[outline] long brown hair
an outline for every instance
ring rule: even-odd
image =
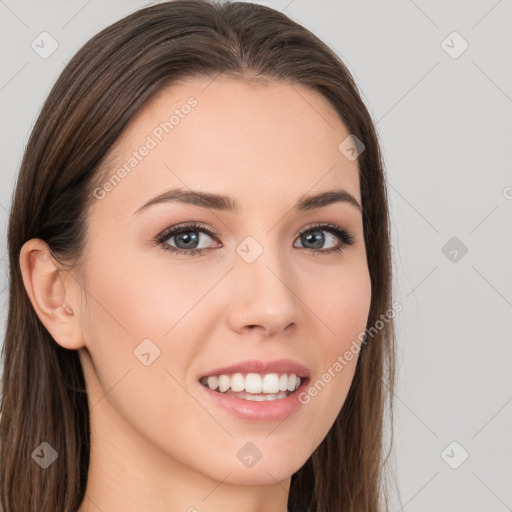
[[[358,157],[366,250],[372,290],[368,327],[378,331],[362,344],[352,384],[342,410],[325,439],[292,478],[288,503],[289,511],[372,512],[388,509],[388,496],[383,476],[392,441],[386,454],[384,447],[385,414],[390,412],[392,430],[392,397],[395,379],[394,323],[390,318],[380,330],[373,327],[392,306],[392,283],[389,217],[384,168],[375,127],[349,71],[334,52],[309,31],[275,9],[255,4],[238,2],[220,4],[207,0],[177,0],[144,8],[111,25],[89,40],[65,67],[46,100],[27,143],[15,189],[8,229],[10,271],[8,320],[2,354],[4,362],[0,427],[0,502],[4,512],[56,511],[75,512],[84,498],[90,454],[89,413],[83,373],[77,351],[64,349],[55,342],[36,315],[25,289],[19,263],[20,250],[27,239],[40,238],[47,242],[54,258],[71,268],[79,268],[85,242],[87,210],[94,198],[92,191],[107,154],[128,124],[159,90],[189,77],[214,78],[220,74],[242,80],[279,81],[306,86],[327,98],[351,134],[364,143],[365,149]],[[43,441],[48,443],[59,453],[57,461],[45,470],[32,460],[32,453]]]

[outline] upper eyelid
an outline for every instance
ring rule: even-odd
[[[188,230],[193,231],[195,230],[203,232],[211,236],[218,236],[218,233],[212,228],[207,227],[202,225],[198,223],[191,223],[182,225],[180,224],[171,226],[166,228],[158,235],[157,235],[156,239],[160,240],[165,239],[173,235],[175,231],[184,230]]]

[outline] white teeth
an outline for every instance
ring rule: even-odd
[[[238,374],[234,374],[231,378],[231,387],[232,391],[237,392],[243,391],[245,388],[245,381],[244,376],[240,373],[236,373]]]
[[[279,380],[279,390],[282,391],[286,391],[288,387],[288,377],[286,374],[282,374]]]
[[[301,383],[301,378],[294,374],[283,374],[271,373],[262,375],[255,373],[249,373],[244,376],[242,373],[236,373],[232,375],[223,375],[204,377],[201,379],[201,383],[208,386],[212,390],[217,390],[224,394],[231,389],[234,392],[244,392],[251,393],[258,396],[251,397],[246,399],[259,401],[268,400],[273,400],[285,397],[288,393],[297,390]],[[266,396],[260,395],[263,392]]]
[[[288,391],[290,391],[290,392],[295,390],[296,380],[296,376],[295,374],[291,374],[288,378]]]
[[[246,396],[244,397],[246,400],[253,401],[272,401],[288,397],[287,393],[283,393],[264,395]]]
[[[255,395],[253,396],[244,398],[251,401],[267,401],[267,397],[264,395]]]
[[[274,373],[275,374],[266,374],[263,379],[262,384],[262,393],[277,393],[279,390],[279,379],[278,375]]]
[[[218,386],[218,377],[215,376],[211,376],[207,378],[207,382],[210,389],[215,390]]]
[[[230,378],[226,375],[220,375],[218,385],[219,383],[219,388],[220,392],[224,392],[228,390],[230,388],[231,384]]]
[[[255,373],[248,373],[245,379],[245,390],[249,393],[262,393],[262,379],[260,375]]]

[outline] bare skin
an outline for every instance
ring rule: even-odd
[[[326,99],[303,87],[281,84],[261,85],[219,77],[212,82],[197,80],[174,86],[158,94],[137,117],[117,143],[106,180],[138,150],[159,125],[193,96],[198,102],[115,186],[103,188],[89,211],[87,243],[81,277],[60,271],[45,242],[35,238],[26,243],[19,255],[25,286],[38,316],[59,345],[79,351],[89,393],[92,441],[88,487],[79,512],[260,511],[285,512],[291,478],[326,436],[345,400],[355,372],[356,356],[314,397],[283,421],[257,422],[236,418],[207,399],[198,379],[209,370],[250,359],[269,360],[288,358],[308,366],[313,382],[322,376],[365,330],[371,299],[371,285],[366,258],[361,211],[345,200],[300,212],[292,209],[300,197],[343,188],[361,204],[357,161],[348,160],[337,147],[350,134]],[[241,206],[238,213],[173,202],[156,204],[135,213],[146,202],[165,191],[176,187],[232,196]],[[167,227],[192,222],[214,229],[215,237],[196,230],[202,255],[178,255],[151,242]],[[316,223],[331,223],[347,230],[354,240],[340,251],[324,252],[344,244],[338,236],[318,227],[310,231],[325,239],[317,255],[301,233]],[[257,446],[263,457],[250,469],[240,462],[236,454],[248,441]],[[133,353],[146,338],[161,351],[150,365],[143,364]],[[250,264],[235,250],[249,236],[262,248],[262,253]],[[169,237],[163,244],[177,247],[177,237]]]

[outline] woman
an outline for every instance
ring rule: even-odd
[[[392,304],[389,222],[383,166],[374,126],[348,70],[330,49],[306,29],[272,8],[246,3],[215,3],[199,0],[177,0],[139,10],[102,31],[83,46],[62,72],[39,115],[26,149],[16,187],[9,224],[10,298],[4,353],[1,428],[1,503],[4,511],[229,510],[263,511],[376,511],[385,509],[383,425],[394,387],[394,315],[400,305]]]

